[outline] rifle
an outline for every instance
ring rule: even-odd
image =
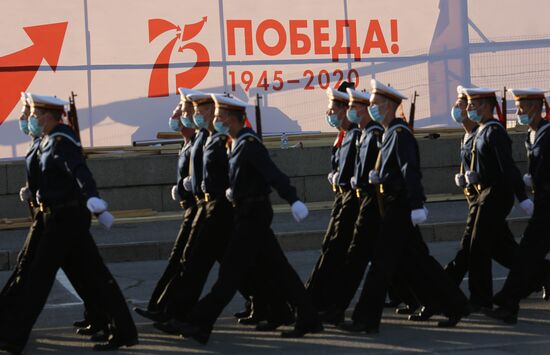
[[[70,126],[73,130],[79,142],[81,140],[80,137],[80,131],[77,113],[77,111],[74,98],[78,95],[71,91],[71,95],[69,97],[69,104],[68,121]]]
[[[415,90],[411,103],[409,115],[409,120],[408,125],[411,130],[415,129],[414,128],[415,115],[416,103],[416,98],[420,95],[418,95],[416,90]]]
[[[507,89],[508,88],[504,87],[502,99],[501,104],[501,117],[499,117],[499,119],[503,125],[506,130],[507,126],[507,102],[506,97]]]
[[[256,119],[256,130],[260,140],[263,140],[262,133],[262,121],[261,117],[260,100],[262,99],[262,95],[261,97],[257,92],[256,97],[255,113]]]

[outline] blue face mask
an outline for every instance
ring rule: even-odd
[[[220,133],[224,134],[228,134],[229,129],[230,128],[226,126],[220,121],[215,121],[214,123],[214,127],[217,132]]]
[[[194,128],[196,127],[192,120],[188,117],[186,116],[182,116],[180,120],[184,127],[189,128]]]
[[[170,129],[177,132],[178,131],[180,131],[180,125],[179,120],[177,120],[170,118],[169,121],[169,125]]]
[[[356,109],[351,109],[347,111],[346,115],[348,119],[351,123],[358,124],[361,122],[361,118],[358,116],[357,111]]]
[[[23,134],[27,135],[29,134],[28,121],[27,119],[23,120],[19,120],[19,126],[20,130]]]
[[[524,114],[520,115],[517,115],[517,122],[521,125],[526,125],[530,123],[530,119],[528,114]]]
[[[459,124],[461,124],[463,120],[462,114],[462,110],[458,107],[453,107],[453,108],[451,112],[451,116],[454,121]]]
[[[467,115],[469,119],[475,122],[480,122],[482,117],[477,112],[477,110],[472,110],[474,111],[467,111]]]
[[[333,115],[327,115],[326,119],[328,124],[332,127],[338,128],[339,126],[340,128],[341,123],[336,114],[331,114]]]
[[[380,112],[379,106],[377,105],[372,105],[368,107],[368,110],[370,115],[374,121],[380,123],[383,121],[384,117]]]
[[[39,137],[42,133],[43,129],[39,124],[37,117],[34,115],[30,115],[28,123],[28,127],[30,134],[34,136],[35,137]]]
[[[208,124],[204,118],[204,116],[203,115],[199,115],[195,114],[193,118],[196,126],[202,129],[204,129],[208,128]]]

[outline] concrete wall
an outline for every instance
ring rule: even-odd
[[[170,197],[170,189],[175,181],[176,155],[159,155],[155,156],[133,156],[110,158],[91,158],[88,162],[100,189],[101,196],[109,202],[111,210],[119,210],[149,208],[159,211],[177,210],[178,206]],[[330,147],[307,147],[302,150],[296,149],[283,150],[279,149],[270,150],[271,156],[280,169],[288,175],[298,191],[300,198],[307,202],[324,201],[332,200],[333,196],[326,177],[330,167]],[[452,180],[459,167],[459,137],[432,140],[419,138],[419,143],[423,176],[423,183],[427,194],[461,193]],[[18,194],[20,188],[25,182],[25,169],[22,161],[0,162],[0,218],[26,217],[27,213],[25,205],[19,201]],[[526,161],[524,143],[525,134],[512,134],[514,158],[523,173],[526,169]],[[272,194],[273,203],[284,203],[276,194]]]

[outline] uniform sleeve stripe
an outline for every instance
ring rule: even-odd
[[[59,132],[57,132],[50,135],[49,134],[49,138],[54,138],[58,136],[61,136],[67,139],[73,143],[75,145],[79,147],[81,147],[81,144],[74,139],[74,138],[69,135],[65,133]]]

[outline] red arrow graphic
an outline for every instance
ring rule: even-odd
[[[0,126],[4,121],[19,101],[21,91],[26,91],[40,67],[43,58],[54,72],[57,66],[61,51],[68,22],[58,23],[27,27],[23,28],[33,43],[32,45],[19,51],[0,57]]]

